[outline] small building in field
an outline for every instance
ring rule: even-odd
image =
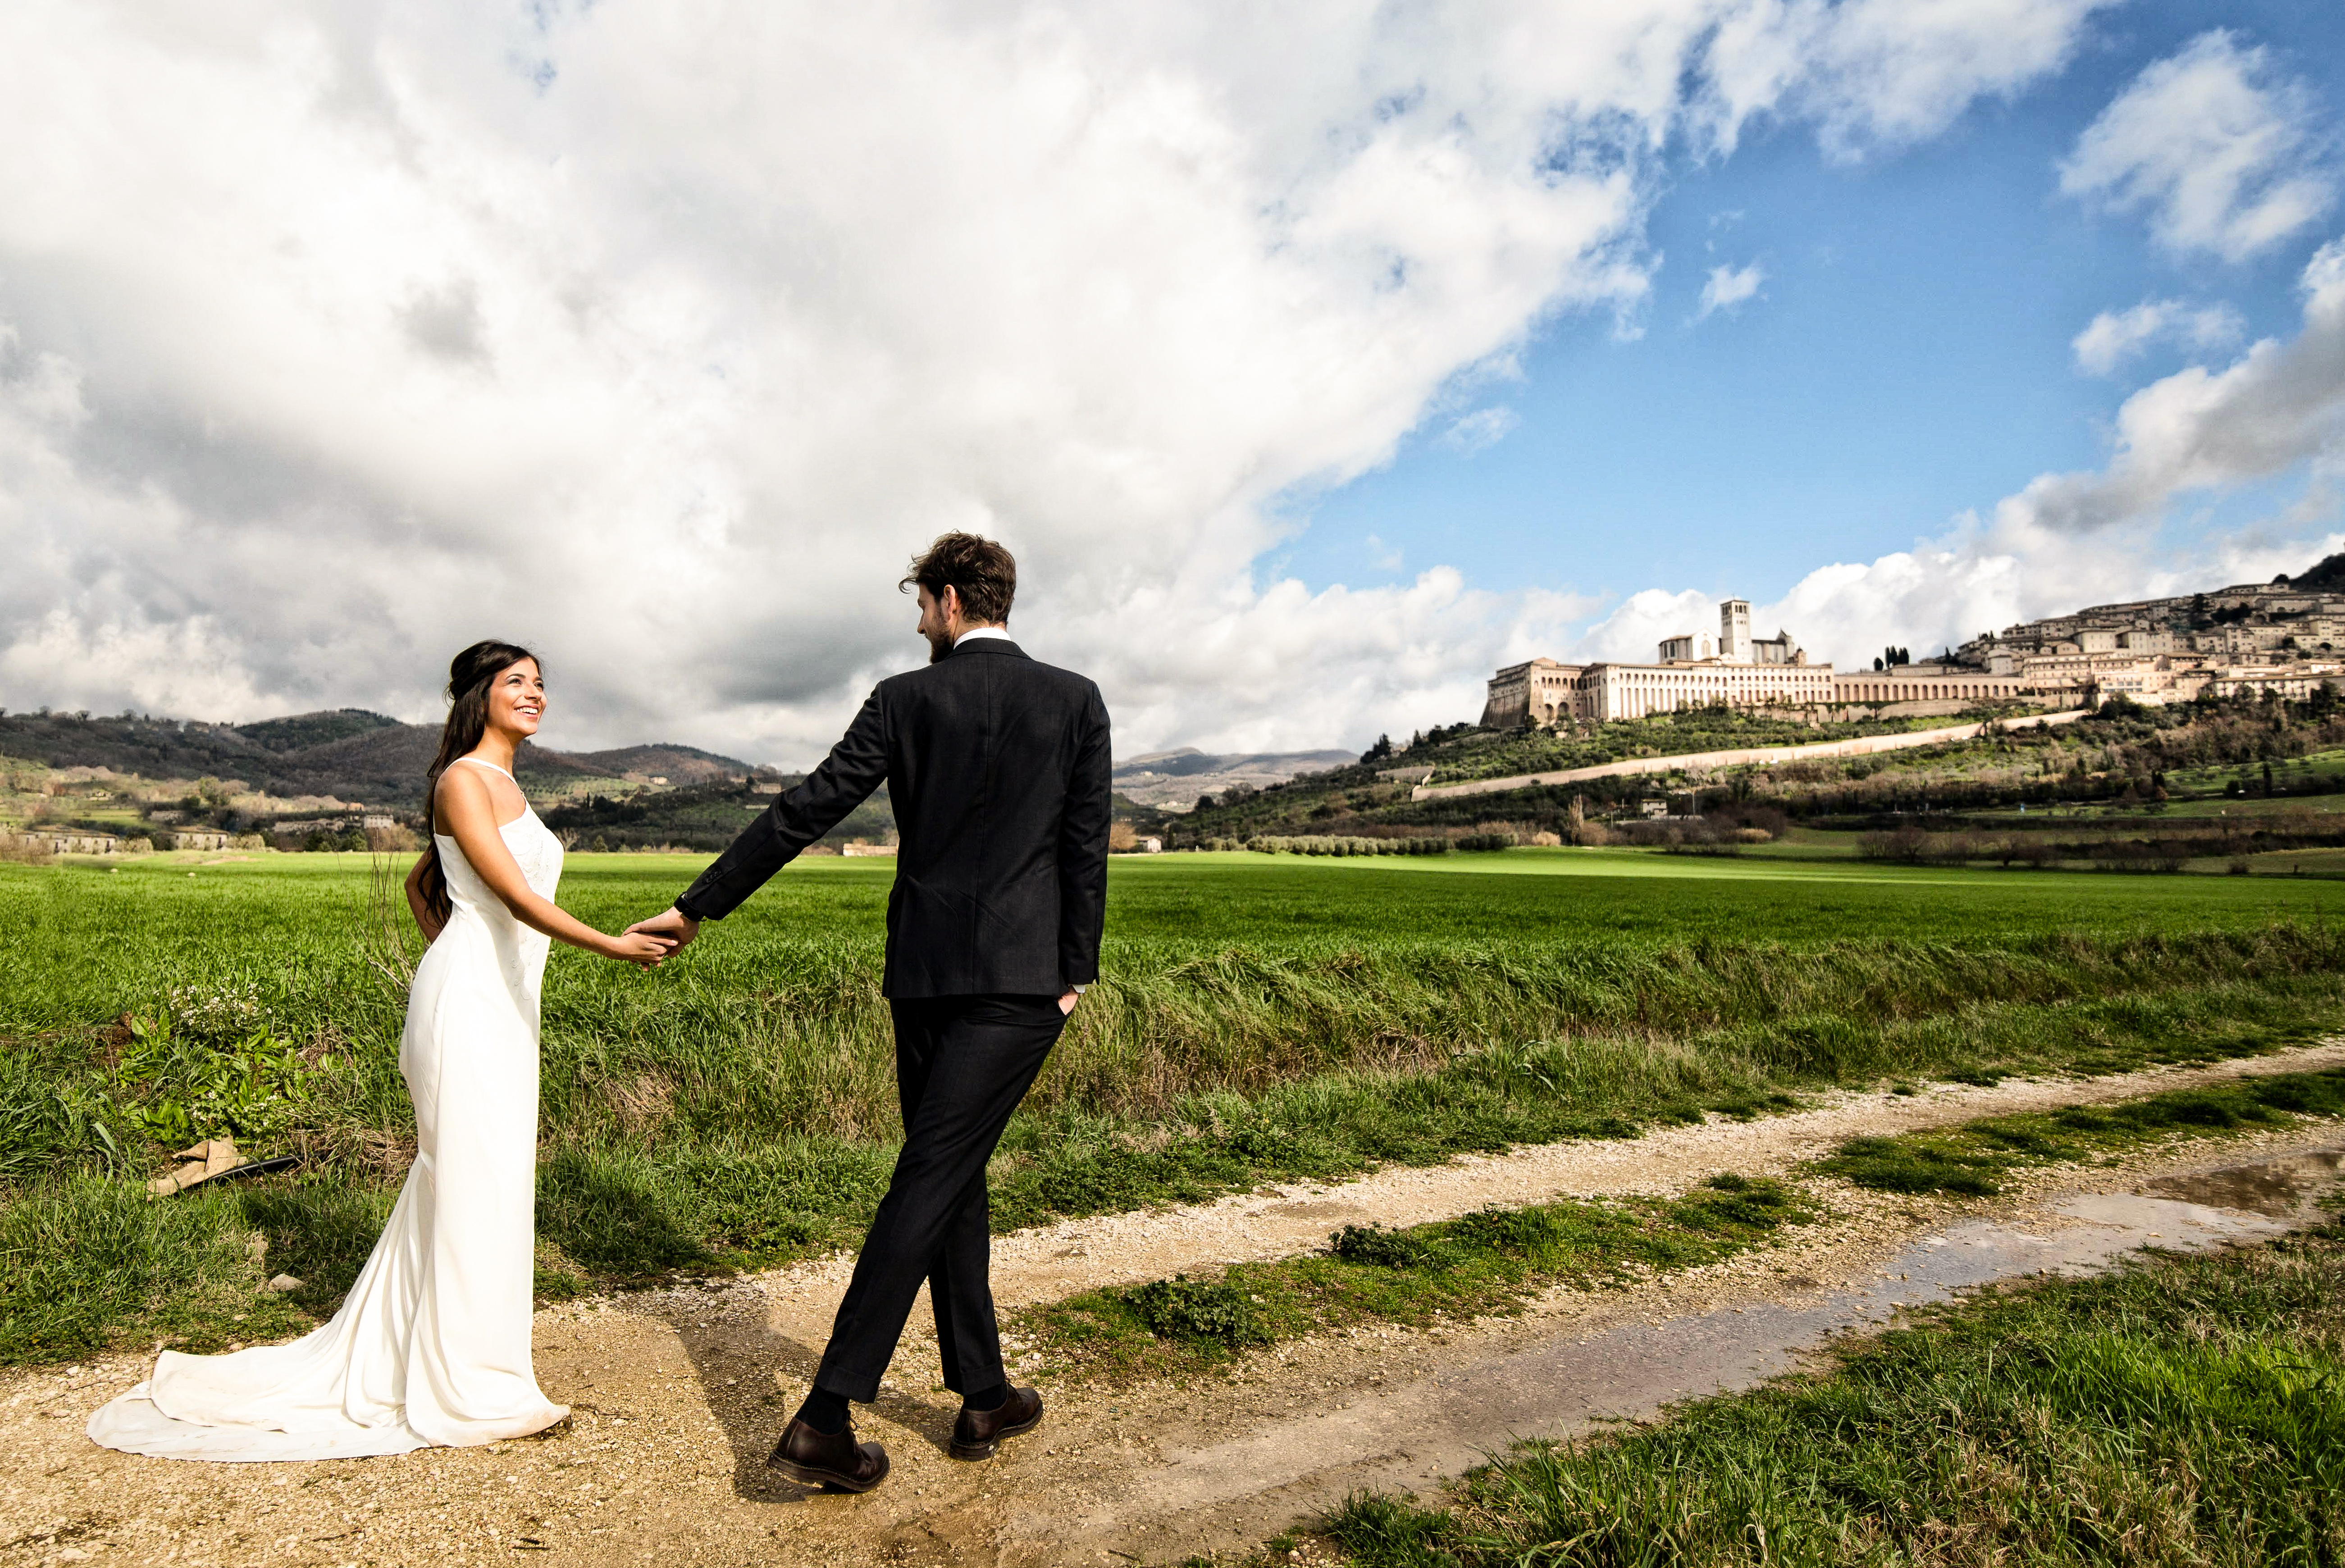
[[[70,830],[36,830],[20,835],[55,854],[111,855],[119,852],[120,841],[113,835]]]

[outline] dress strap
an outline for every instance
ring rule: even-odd
[[[467,755],[454,760],[458,762],[472,764],[497,772],[511,780],[513,776],[505,769],[484,760]]]

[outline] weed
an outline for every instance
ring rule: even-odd
[[[1329,1243],[1332,1254],[1346,1262],[1396,1269],[1418,1269],[1436,1265],[1443,1256],[1439,1249],[1421,1236],[1404,1230],[1387,1229],[1379,1225],[1347,1225],[1334,1234]]]
[[[1247,1293],[1228,1282],[1195,1280],[1183,1274],[1170,1280],[1155,1280],[1123,1291],[1122,1299],[1150,1332],[1161,1338],[1234,1350],[1267,1341],[1270,1337]]]
[[[1994,1196],[2002,1190],[1997,1178],[2008,1168],[2011,1161],[1996,1155],[1951,1151],[1924,1139],[1866,1136],[1846,1139],[1832,1156],[1817,1163],[1817,1170],[1872,1189],[1914,1194],[1944,1192],[1973,1196]]]
[[[131,1038],[120,1051],[109,1080],[131,1122],[151,1141],[172,1148],[208,1137],[230,1136],[253,1153],[283,1136],[295,1123],[311,1092],[310,1074],[297,1050],[262,1028],[222,1044],[202,1032],[175,1030],[168,1015],[152,1018],[132,1017],[127,1027]]]

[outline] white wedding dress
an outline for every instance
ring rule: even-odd
[[[569,1413],[541,1392],[533,1372],[532,1342],[540,985],[550,939],[520,923],[475,873],[452,838],[436,836],[453,912],[413,976],[399,1062],[417,1114],[418,1152],[390,1219],[366,1266],[333,1320],[300,1340],[212,1357],[162,1351],[151,1379],[102,1408],[87,1422],[88,1436],[107,1448],[194,1461],[269,1462],[383,1455],[433,1445],[474,1446],[543,1430]],[[562,845],[528,809],[500,831],[533,890],[551,900],[563,866]]]

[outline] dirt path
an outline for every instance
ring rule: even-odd
[[[1839,1220],[1802,1229],[1788,1244],[1629,1292],[1555,1293],[1521,1316],[1413,1334],[1374,1330],[1290,1346],[1189,1386],[1050,1389],[1051,1420],[990,1464],[960,1465],[943,1453],[954,1402],[931,1382],[932,1344],[909,1338],[881,1399],[858,1422],[896,1458],[890,1482],[861,1499],[807,1492],[760,1463],[811,1370],[848,1266],[835,1259],[740,1280],[548,1309],[535,1331],[541,1381],[578,1415],[549,1438],[382,1460],[295,1465],[198,1466],[114,1454],[88,1444],[80,1429],[92,1409],[146,1374],[147,1357],[114,1357],[61,1371],[0,1374],[0,1563],[383,1564],[513,1562],[523,1554],[575,1563],[1103,1563],[1254,1543],[1355,1484],[1426,1485],[1519,1432],[1568,1431],[1594,1412],[1635,1413],[1681,1393],[1767,1375],[1824,1325],[1856,1325],[1970,1276],[1912,1262],[1947,1257],[2005,1270],[2089,1262],[2157,1234],[2164,1243],[2259,1233],[2225,1193],[2116,1219],[2050,1191],[2050,1188],[1958,1218],[1949,1207],[1844,1192]],[[2244,1062],[2099,1079],[1844,1097],[1793,1116],[1673,1129],[1633,1141],[1550,1146],[1325,1186],[1292,1186],[1190,1209],[1071,1222],[1000,1239],[995,1285],[1005,1306],[1224,1261],[1304,1252],[1347,1221],[1407,1223],[1558,1195],[1679,1191],[1715,1171],[1775,1172],[1856,1132],[1896,1131],[2007,1111],[2115,1099],[2238,1076],[2345,1064],[2345,1040]],[[2334,1128],[2184,1151],[2091,1177],[2121,1205],[2147,1180],[2338,1144]]]

